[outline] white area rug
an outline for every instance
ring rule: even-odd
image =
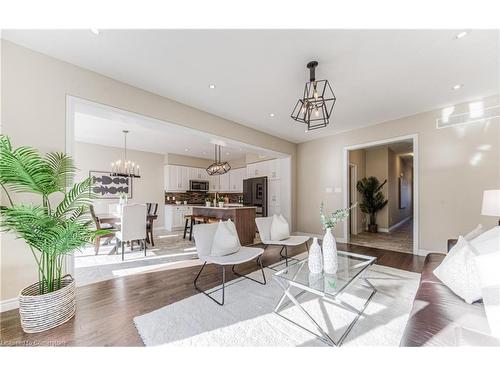
[[[241,278],[226,284],[225,305],[221,307],[202,294],[198,294],[144,315],[135,317],[134,321],[141,337],[146,346],[161,345],[187,346],[325,346],[325,344],[314,336],[273,313],[274,308],[282,293],[281,289],[272,278],[274,271],[266,268],[267,285],[263,286],[251,281]],[[398,346],[403,333],[418,285],[420,274],[374,265],[364,274],[378,290],[360,318],[344,341],[343,346]],[[303,305],[328,333],[337,341],[355,315],[332,304],[306,293],[300,299]],[[356,286],[359,281],[344,294],[343,300],[357,307],[362,307],[370,290]],[[313,326],[295,305],[291,304],[281,312],[288,317],[317,332]],[[259,280],[262,276],[259,270],[250,275]],[[219,298],[221,292],[215,292],[214,297]]]

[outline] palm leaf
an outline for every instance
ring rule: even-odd
[[[76,212],[77,216],[78,215],[82,206],[88,206],[91,202],[92,197],[89,190],[91,183],[91,179],[90,177],[79,183],[74,184],[72,188],[66,193],[62,201],[60,202],[55,211],[55,215],[59,217],[66,215],[71,215]]]

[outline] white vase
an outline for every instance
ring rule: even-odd
[[[321,248],[318,243],[318,238],[315,237],[311,246],[310,246],[308,259],[308,263],[309,269],[311,273],[321,273],[323,269],[323,262]]]
[[[332,235],[331,228],[327,228],[324,236],[322,245],[323,251],[323,262],[324,272],[328,274],[336,274],[338,268],[337,251],[336,242],[334,236]]]

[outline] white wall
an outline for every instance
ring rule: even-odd
[[[344,206],[343,188],[345,183],[344,168],[344,147],[413,134],[418,134],[419,228],[419,247],[423,250],[445,252],[447,239],[469,231],[479,223],[491,228],[497,224],[497,218],[480,216],[483,189],[500,189],[500,119],[491,120],[489,124],[436,129],[436,119],[443,114],[440,109],[408,117],[300,144],[298,148],[297,177],[298,200],[297,205],[297,226],[302,232],[321,233],[318,211],[321,201],[325,201],[325,206],[329,211]],[[485,108],[499,102],[498,96],[484,99]],[[344,238],[343,225],[336,227],[334,232],[336,237]],[[326,187],[341,188],[339,193],[326,193]],[[467,105],[456,105],[456,114],[467,110]]]
[[[133,179],[132,184],[132,199],[129,199],[129,203],[159,203],[158,218],[154,223],[155,227],[164,227],[164,211],[163,206],[165,201],[164,184],[164,171],[163,164],[164,156],[160,154],[143,152],[142,151],[128,150],[128,158],[141,166],[140,174],[142,178]],[[77,175],[77,181],[81,181],[89,176],[89,171],[109,171],[111,162],[119,159],[123,159],[123,149],[87,143],[75,142],[74,156],[76,165],[79,169]],[[95,203],[97,207],[117,202],[119,200],[105,199],[97,199]]]

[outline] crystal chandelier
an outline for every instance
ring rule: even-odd
[[[336,99],[328,80],[323,80],[317,81],[315,77],[315,69],[318,65],[318,61],[312,61],[307,64],[307,67],[310,71],[310,80],[305,85],[303,96],[303,98],[299,99],[292,112],[291,117],[296,121],[307,124],[307,131],[313,130],[325,127],[329,124],[329,119],[331,115]]]
[[[210,166],[206,168],[207,173],[212,176],[213,175],[221,175],[227,173],[231,168],[231,167],[228,162],[222,162],[221,159],[221,146],[219,145],[215,145],[214,158],[214,162]]]
[[[122,160],[120,159],[115,162],[111,163],[111,176],[115,176],[135,178],[140,178],[139,169],[139,165],[133,162],[127,158],[127,136],[129,132],[128,130],[123,130],[124,138],[124,159]]]

